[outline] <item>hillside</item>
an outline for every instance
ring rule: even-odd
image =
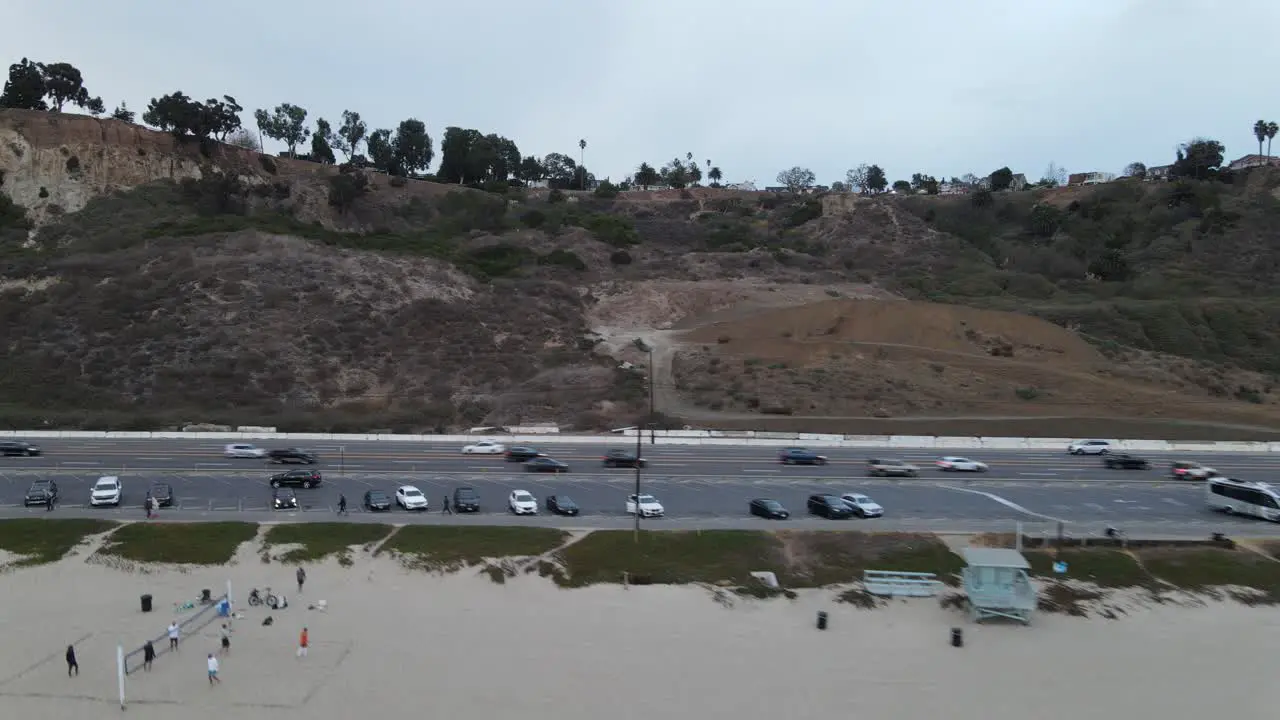
[[[643,420],[648,408],[646,345],[652,349],[659,423],[871,432],[1032,432],[1104,435],[1128,418],[1124,434],[1268,436],[1280,411],[1277,353],[1280,307],[1269,284],[1280,256],[1280,176],[1259,172],[1224,183],[1127,184],[971,197],[796,197],[706,189],[600,196],[519,189],[497,194],[279,158],[219,145],[208,157],[173,137],[110,119],[0,110],[0,323],[8,352],[0,360],[0,426],[149,427],[191,421],[278,425],[290,429],[428,429],[552,421],[593,430]]]

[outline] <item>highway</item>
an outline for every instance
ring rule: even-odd
[[[990,464],[991,472],[981,475],[942,473],[931,466],[941,453],[918,450],[819,449],[831,459],[827,466],[781,466],[772,447],[647,445],[642,450],[650,465],[642,473],[642,488],[665,504],[669,517],[645,522],[650,527],[714,528],[771,526],[745,514],[748,499],[768,496],[782,501],[796,515],[787,526],[969,531],[1010,530],[1017,521],[1029,528],[1053,528],[1061,520],[1075,533],[1098,533],[1110,525],[1134,533],[1204,536],[1213,531],[1254,535],[1280,534],[1280,526],[1218,515],[1205,509],[1200,484],[1168,479],[1167,470],[1173,459],[1197,459],[1230,476],[1265,481],[1280,475],[1280,457],[1217,454],[1199,458],[1147,455],[1152,471],[1106,470],[1098,457],[1072,457],[1063,452],[988,451],[970,456]],[[222,457],[223,442],[203,440],[39,440],[43,457],[0,457],[0,518],[45,512],[22,507],[22,495],[33,480],[44,477],[58,482],[63,501],[54,513],[136,517],[150,482],[171,484],[179,505],[163,513],[174,519],[238,518],[252,521],[327,518],[335,511],[340,493],[347,495],[352,521],[561,524],[577,527],[630,527],[631,519],[622,512],[625,496],[634,489],[635,470],[602,468],[601,455],[610,447],[634,449],[622,439],[612,446],[548,444],[538,449],[572,466],[565,475],[532,474],[498,456],[461,454],[459,445],[392,442],[305,446],[319,455],[323,487],[297,491],[304,507],[297,512],[270,513],[268,475],[292,467]],[[885,518],[844,522],[805,517],[804,500],[811,492],[865,492],[886,508]],[[541,497],[568,493],[584,510],[582,518],[514,518],[504,514],[507,494],[518,487]],[[388,516],[364,513],[359,504],[366,489],[392,490],[402,483],[417,485],[431,499],[431,514],[395,512]],[[126,506],[118,510],[86,507],[92,481],[106,473],[122,477]],[[461,484],[477,488],[484,506],[479,516],[450,517],[439,514],[444,496]],[[868,479],[864,471],[869,457],[904,459],[921,467],[921,477],[913,479]]]

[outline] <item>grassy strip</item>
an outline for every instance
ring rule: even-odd
[[[33,519],[0,520],[0,549],[23,557],[13,565],[26,567],[56,562],[91,535],[105,533],[118,527],[118,523],[106,520],[90,519]]]
[[[450,571],[481,563],[488,559],[535,556],[547,553],[565,542],[569,536],[567,532],[550,528],[514,527],[455,527],[414,525],[400,528],[381,546],[381,550],[396,553],[406,565],[422,569]]]
[[[1134,551],[1146,569],[1154,576],[1178,588],[1192,592],[1207,591],[1223,586],[1239,586],[1255,589],[1260,595],[1251,602],[1258,603],[1280,603],[1280,562],[1251,551],[1242,549],[1230,550],[1219,548],[1151,548]]]
[[[285,562],[298,562],[317,561],[329,556],[344,553],[352,546],[369,546],[386,538],[394,530],[390,525],[376,524],[323,522],[325,523],[303,523],[275,525],[269,528],[263,539],[268,551],[272,545],[302,545],[284,553],[279,559]]]
[[[1032,567],[1031,574],[1050,580],[1072,579],[1089,582],[1104,588],[1126,588],[1151,586],[1155,580],[1137,561],[1133,555],[1122,550],[1098,548],[1094,549],[1064,549],[1058,559],[1068,564],[1068,571],[1065,576],[1054,573],[1052,568],[1055,561],[1054,552],[1043,550],[1025,551],[1024,555]]]
[[[253,539],[257,535],[258,525],[251,523],[233,522],[186,523],[140,522],[126,525],[117,530],[99,552],[104,555],[117,557],[137,562],[206,565],[225,564],[231,560],[240,545]]]

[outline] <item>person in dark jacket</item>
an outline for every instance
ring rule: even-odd
[[[144,655],[144,661],[143,666],[146,671],[150,671],[156,656],[156,652],[153,645],[152,641],[148,640],[143,647]]]
[[[78,676],[79,671],[78,662],[76,656],[75,650],[73,645],[68,645],[66,651],[65,657],[68,668],[68,678],[73,675]]]

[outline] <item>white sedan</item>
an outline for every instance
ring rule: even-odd
[[[976,472],[983,473],[989,471],[989,466],[981,462],[962,457],[954,456],[948,456],[940,459],[935,463],[939,470],[950,472]]]
[[[476,443],[467,445],[462,448],[462,454],[502,454],[506,450],[505,445],[492,440],[483,440]]]
[[[508,502],[510,511],[514,514],[519,515],[536,515],[538,511],[538,506],[536,498],[529,492],[522,490],[515,490],[510,493]]]
[[[419,510],[424,511],[428,510],[428,499],[419,489],[411,485],[404,485],[397,488],[395,495],[395,503],[406,510]]]
[[[106,476],[98,479],[92,488],[90,502],[91,506],[101,506],[108,505],[117,507],[121,504],[122,496],[122,484],[117,476]]]
[[[881,517],[884,513],[883,507],[867,496],[859,493],[847,493],[840,496],[842,501],[859,517],[868,518]]]
[[[633,515],[638,514],[642,517],[661,517],[665,515],[665,509],[654,496],[646,494],[639,495],[631,494],[626,501],[626,513]]]

